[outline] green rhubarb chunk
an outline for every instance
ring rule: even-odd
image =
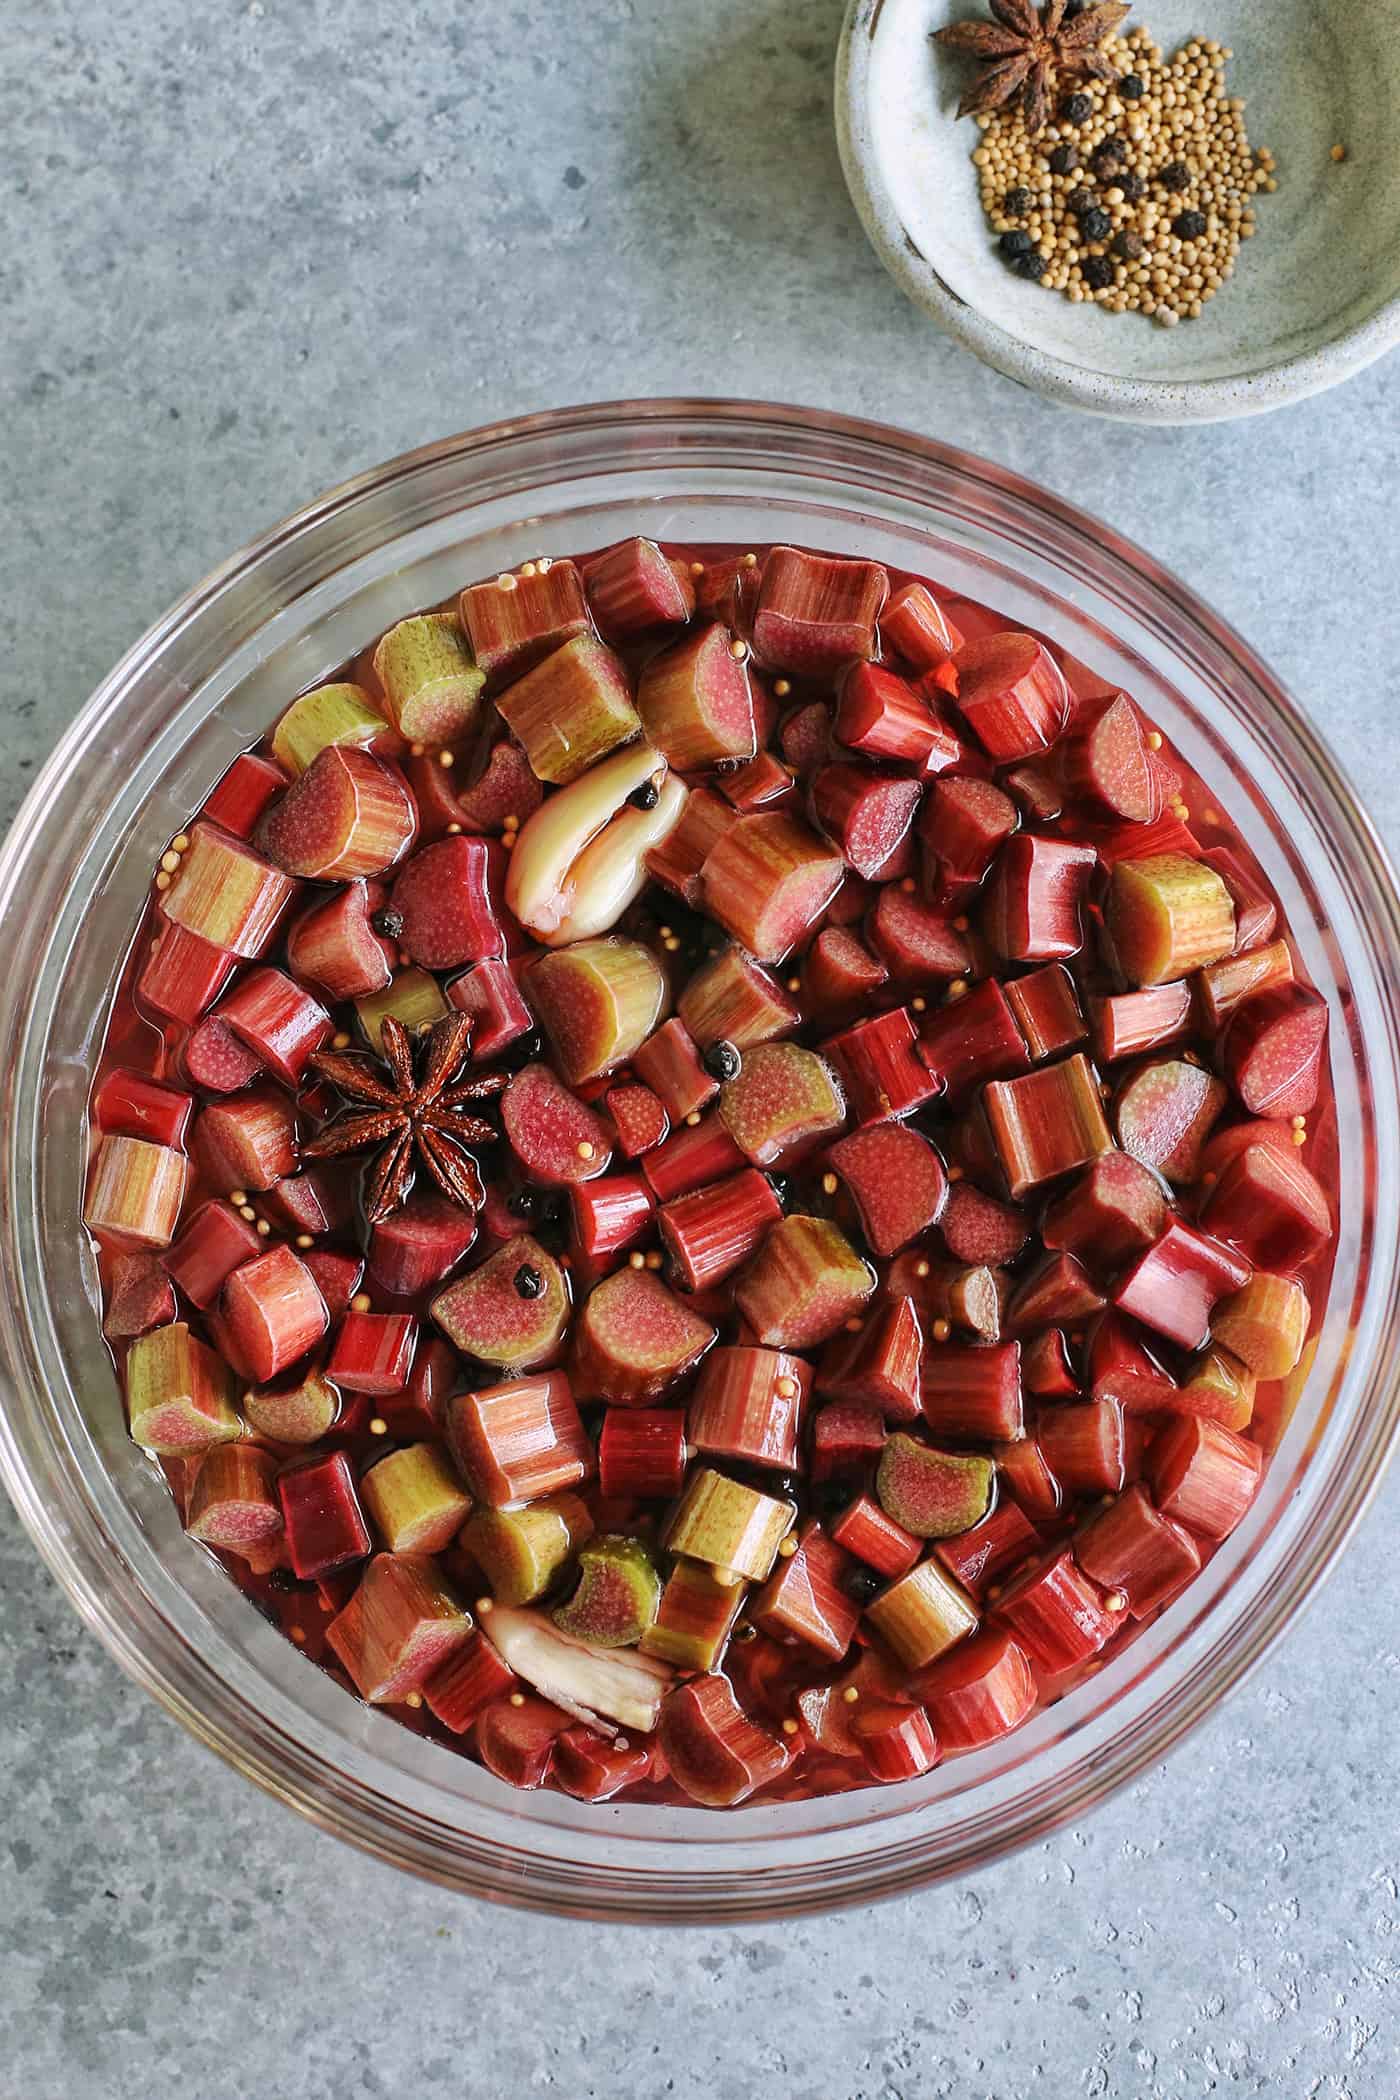
[[[990,1508],[995,1468],[990,1458],[942,1451],[919,1442],[905,1433],[895,1433],[886,1440],[877,1470],[876,1491],[881,1506],[892,1519],[917,1538],[938,1539],[957,1536],[977,1524]]]
[[[471,1273],[453,1283],[433,1300],[429,1310],[455,1348],[484,1362],[512,1371],[527,1370],[543,1363],[558,1346],[568,1323],[570,1308],[568,1286],[560,1264],[529,1235],[521,1235],[507,1243]]]
[[[876,1287],[875,1273],[831,1220],[793,1213],[775,1225],[737,1282],[733,1293],[739,1309],[761,1345],[800,1351],[830,1338],[847,1320],[858,1315]]]
[[[771,1165],[839,1130],[845,1119],[844,1105],[831,1069],[818,1054],[788,1041],[752,1047],[744,1056],[739,1073],[721,1088],[719,1113],[736,1145],[755,1166]]]
[[[563,1493],[518,1509],[477,1509],[462,1529],[461,1544],[482,1569],[495,1604],[517,1606],[533,1602],[548,1589],[579,1545],[591,1535],[592,1521],[585,1504],[572,1493]]]
[[[656,1618],[662,1586],[649,1548],[636,1537],[610,1534],[590,1541],[578,1554],[580,1580],[574,1595],[554,1610],[554,1623],[566,1634],[600,1647],[636,1646]]]
[[[771,1571],[783,1540],[792,1526],[795,1514],[792,1504],[762,1492],[706,1466],[695,1472],[670,1522],[664,1542],[669,1551],[703,1563],[725,1574],[762,1582]]]
[[[371,1047],[377,1052],[382,1052],[382,1027],[384,1019],[390,1015],[399,1020],[410,1036],[451,1013],[438,982],[424,970],[408,967],[399,971],[387,988],[354,1001],[359,1023]]]
[[[476,665],[457,619],[453,615],[427,614],[403,620],[385,634],[374,652],[374,669],[383,689],[388,715],[404,737],[434,746],[455,742],[473,728],[486,678]]]
[[[332,744],[369,746],[388,738],[389,726],[364,689],[353,683],[331,683],[308,692],[293,702],[277,725],[272,738],[272,755],[295,777],[306,770],[321,750]]]
[[[642,1653],[666,1660],[685,1671],[703,1671],[717,1668],[746,1594],[747,1585],[726,1571],[723,1578],[702,1562],[677,1558],[662,1593],[657,1617],[641,1638]]]

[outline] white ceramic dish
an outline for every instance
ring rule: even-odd
[[[1140,316],[1078,305],[1017,278],[1003,263],[981,212],[970,154],[978,138],[973,121],[954,117],[969,63],[930,44],[931,31],[986,10],[985,0],[850,0],[837,62],[836,121],[846,179],[870,240],[897,284],[953,337],[998,370],[1058,402],[1126,420],[1182,424],[1260,413],[1334,385],[1379,357],[1400,338],[1400,11],[1392,0],[1154,0],[1133,15],[1168,52],[1201,33],[1235,49],[1227,76],[1231,93],[1246,97],[1252,143],[1272,148],[1279,165],[1279,191],[1258,201],[1259,235],[1245,246],[1235,277],[1197,319],[1168,332]],[[1336,142],[1348,148],[1345,162],[1330,158]]]

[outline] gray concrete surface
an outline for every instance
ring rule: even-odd
[[[315,490],[404,447],[480,420],[583,398],[696,390],[788,398],[890,418],[1003,459],[1102,514],[1202,587],[1306,699],[1397,843],[1395,692],[1399,362],[1278,417],[1214,431],[1139,433],[1056,413],[975,365],[902,306],[867,252],[841,186],[827,110],[839,0],[701,0],[649,6],[630,0],[10,0],[0,31],[0,361],[5,407],[0,453],[0,814],[7,818],[51,739],[126,643],[212,562]],[[16,2100],[381,2100],[381,2096],[560,2094],[562,2100],[916,2100],[1165,2100],[1213,2093],[1360,2100],[1400,2089],[1399,1635],[1395,1623],[1395,1480],[1322,1600],[1251,1684],[1171,1761],[1083,1826],[962,1886],[858,1916],[739,1932],[608,1931],[487,1912],[394,1877],[263,1801],[132,1690],[68,1611],[6,1509],[0,1511],[0,2097]]]

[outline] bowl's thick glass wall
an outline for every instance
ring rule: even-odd
[[[1101,526],[998,468],[899,432],[809,413],[735,403],[598,406],[471,434],[398,461],[333,493],[227,564],[150,632],[95,694],[33,789],[0,856],[0,1040],[5,1044],[0,1330],[10,1378],[0,1430],[0,1468],[27,1526],[76,1605],[124,1665],[196,1733],[260,1783],[345,1837],[454,1887],[546,1909],[675,1920],[752,1917],[863,1900],[967,1869],[1077,1813],[1160,1754],[1250,1666],[1315,1587],[1372,1490],[1396,1430],[1399,909],[1384,854],[1331,758],[1256,657],[1179,584]],[[556,1794],[522,1795],[356,1702],[296,1653],[181,1530],[162,1479],[127,1439],[92,1304],[94,1279],[77,1221],[84,1160],[83,1116],[93,1054],[155,855],[290,695],[325,674],[396,617],[483,573],[639,532],[692,541],[795,540],[922,569],[1047,631],[1139,698],[1196,766],[1273,876],[1311,975],[1331,1000],[1343,1180],[1338,1265],[1316,1361],[1254,1511],[1190,1593],[1112,1664],[1005,1744],[897,1788],[727,1814],[576,1804]]]

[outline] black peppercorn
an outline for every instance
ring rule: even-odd
[[[1166,164],[1162,169],[1158,178],[1164,188],[1173,193],[1183,192],[1188,186],[1190,181],[1190,173],[1185,163],[1179,160]]]
[[[741,1054],[735,1045],[730,1042],[721,1040],[709,1046],[702,1059],[705,1070],[714,1078],[724,1084],[738,1076],[742,1063]]]
[[[659,790],[653,781],[647,780],[636,788],[627,798],[629,804],[641,811],[648,811],[655,808],[659,800]]]
[[[1139,260],[1147,253],[1147,245],[1142,236],[1125,228],[1117,234],[1112,245],[1113,253],[1124,260],[1133,261]]]
[[[882,1577],[873,1570],[865,1567],[857,1567],[846,1577],[845,1586],[848,1596],[859,1605],[866,1605],[878,1594],[883,1585]]]
[[[371,922],[373,929],[386,939],[397,940],[402,937],[405,922],[402,913],[396,910],[386,907],[372,915]]]
[[[1005,216],[1013,218],[1025,217],[1029,213],[1033,201],[1029,190],[1023,186],[1010,189],[1003,198],[1003,212]]]
[[[1112,231],[1112,220],[1108,212],[1096,206],[1080,215],[1080,231],[1084,238],[1091,241],[1102,241],[1108,238]]]
[[[538,1270],[529,1264],[523,1264],[515,1273],[513,1280],[515,1290],[520,1297],[526,1299],[535,1299],[542,1295],[545,1287],[543,1278]]]
[[[1108,162],[1120,162],[1126,160],[1127,148],[1123,140],[1115,135],[1108,135],[1095,146],[1091,158],[1096,167]]]
[[[1207,231],[1207,221],[1205,215],[1198,210],[1188,209],[1178,214],[1172,221],[1172,232],[1185,241],[1195,241]]]
[[[1093,104],[1090,97],[1083,93],[1074,93],[1069,96],[1062,105],[1061,113],[1064,120],[1071,124],[1081,124],[1088,121],[1093,112]]]
[[[1118,84],[1118,92],[1121,97],[1129,101],[1136,101],[1142,99],[1146,91],[1145,83],[1141,77],[1133,72],[1122,77]]]
[[[1118,185],[1121,189],[1126,200],[1133,202],[1139,201],[1146,194],[1147,184],[1142,176],[1134,172],[1125,172],[1118,180]]]
[[[1054,147],[1049,156],[1049,167],[1054,174],[1064,175],[1074,172],[1079,164],[1079,156],[1076,148],[1070,142]]]
[[[1000,237],[999,245],[1004,254],[1013,258],[1027,255],[1033,251],[1034,243],[1029,233],[1022,229],[1014,229],[1003,233]]]
[[[1091,290],[1097,291],[1106,289],[1114,283],[1116,274],[1113,265],[1106,256],[1090,256],[1084,259],[1081,268],[1084,280]]]
[[[1049,266],[1046,258],[1037,252],[1014,256],[1011,260],[1011,268],[1020,276],[1029,280],[1038,282],[1045,274]]]

